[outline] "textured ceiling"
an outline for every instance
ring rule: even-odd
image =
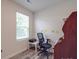
[[[30,0],[30,3],[27,2],[27,0],[12,0],[15,1],[17,3],[26,7],[30,10],[36,12],[34,11],[38,11],[48,7],[51,5],[52,5],[62,0]]]

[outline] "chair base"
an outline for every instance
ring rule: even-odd
[[[43,54],[43,56],[47,56],[47,59],[49,59],[49,56],[53,54],[52,52],[45,51],[41,51],[37,54],[40,55],[41,53],[41,57]]]

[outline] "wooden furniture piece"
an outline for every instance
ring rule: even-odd
[[[77,59],[77,12],[73,12],[67,19],[62,29],[64,33],[64,39],[60,38],[62,39],[62,42],[55,45],[54,50],[54,59]]]

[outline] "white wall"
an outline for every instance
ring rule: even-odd
[[[77,1],[75,0],[62,0],[64,1],[60,1],[59,3],[53,5],[53,3],[49,8],[39,11],[40,12],[36,12],[35,17],[35,33],[40,32],[41,32],[45,33],[46,37],[50,38],[51,39],[55,42],[57,42],[59,38],[63,36],[64,35],[62,31],[62,28],[64,23],[63,18],[67,18],[70,14],[71,12],[76,11],[77,7],[77,5],[76,7]]]
[[[2,54],[2,59],[4,56],[4,59],[5,59],[5,57],[13,55],[25,49],[27,49],[27,41],[26,40],[28,39],[26,39],[22,41],[17,41],[16,38],[16,11],[18,11],[24,14],[29,16],[30,18],[30,37],[34,36],[32,35],[33,31],[33,26],[34,22],[33,24],[34,20],[33,13],[27,9],[26,9],[23,7],[15,3],[10,1],[11,0],[2,0],[1,3],[2,4],[1,7],[1,18],[2,16],[1,21],[1,47],[3,51]]]

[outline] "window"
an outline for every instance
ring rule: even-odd
[[[29,16],[27,16],[21,13],[17,12],[16,13],[16,39],[19,39],[17,40],[25,38],[29,38]]]

